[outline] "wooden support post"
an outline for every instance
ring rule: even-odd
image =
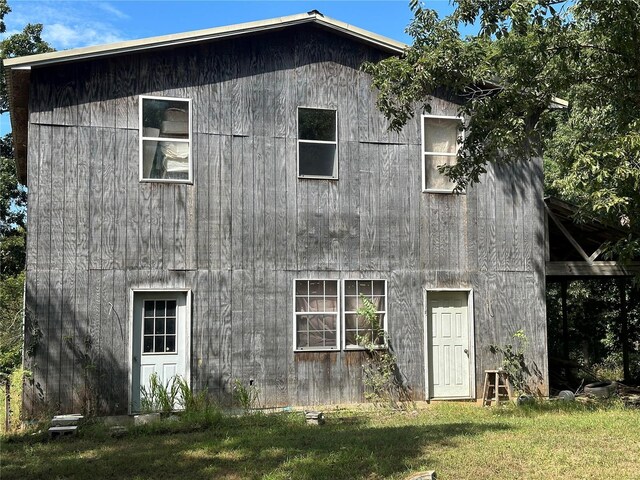
[[[565,278],[561,282],[561,290],[562,312],[562,318],[563,352],[563,360],[568,361],[569,359],[569,341],[568,318],[567,296],[568,286],[568,282]]]
[[[620,296],[620,312],[621,334],[623,369],[623,381],[630,381],[629,348],[628,317],[627,299],[626,296],[626,278],[623,277],[618,280],[618,284]]]

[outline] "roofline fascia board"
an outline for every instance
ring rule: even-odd
[[[80,48],[6,59],[2,62],[6,68],[15,69],[74,61],[114,55],[119,55],[160,48],[166,48],[239,36],[250,34],[275,30],[306,23],[316,23],[359,39],[398,54],[403,53],[407,45],[389,38],[364,30],[346,23],[335,20],[316,14],[299,14],[275,19],[250,22],[227,26],[148,38]]]

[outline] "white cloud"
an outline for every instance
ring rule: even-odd
[[[116,42],[124,40],[125,36],[117,26],[118,21],[127,20],[129,17],[111,4],[106,2],[75,2],[71,3],[42,1],[35,2],[29,1],[24,1],[11,4],[13,11],[6,17],[8,34],[20,31],[28,23],[42,23],[44,27],[42,36],[44,40],[51,44],[56,50],[82,47],[86,46]]]
[[[121,41],[123,39],[102,23],[89,22],[82,24],[67,24],[57,23],[44,25],[43,37],[57,49],[66,49],[99,44],[103,44]]]
[[[100,8],[106,12],[115,16],[118,18],[123,19],[130,19],[130,16],[126,14],[111,4],[109,3],[99,3],[98,6]]]

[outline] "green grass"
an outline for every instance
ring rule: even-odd
[[[211,416],[203,421],[196,419],[135,429],[122,438],[110,438],[101,427],[86,427],[79,437],[48,441],[29,435],[3,438],[0,453],[2,479],[158,479],[184,478],[195,479],[400,479],[419,470],[436,470],[440,479],[513,479],[598,478],[637,479],[640,471],[640,411],[625,409],[619,406],[586,407],[575,404],[564,406],[548,404],[527,408],[484,408],[469,404],[442,403],[422,410],[396,413],[366,410],[326,410],[327,423],[321,427],[305,425],[302,413],[245,416],[239,418]]]

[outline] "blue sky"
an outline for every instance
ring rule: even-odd
[[[83,0],[70,1],[62,0],[8,0],[12,11],[4,18],[8,29],[4,36],[21,31],[26,23],[40,23],[44,25],[43,38],[56,49],[60,50],[175,33],[265,19],[305,12],[315,9],[328,16],[397,40],[409,43],[410,39],[404,31],[412,17],[408,4],[410,0],[387,0],[277,1],[237,0],[233,1],[203,0],[180,1],[174,0],[113,0],[105,1]],[[448,0],[426,0],[425,4],[444,15],[451,10]],[[0,119],[0,134],[4,135],[10,130],[9,121],[4,114]]]

